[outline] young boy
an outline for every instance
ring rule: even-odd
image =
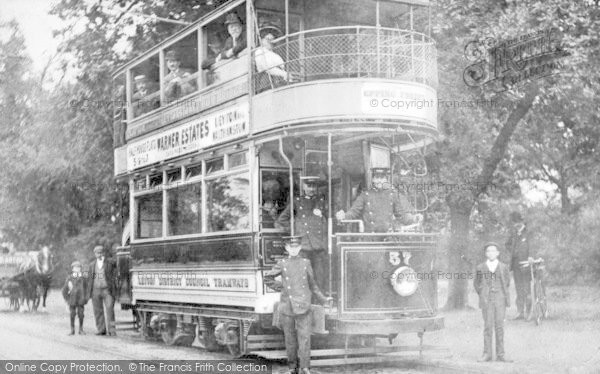
[[[492,360],[492,336],[495,331],[496,351],[496,357],[497,361],[506,361],[504,349],[504,330],[503,326],[506,308],[510,306],[509,290],[510,278],[509,271],[507,265],[498,260],[499,252],[497,243],[490,242],[484,246],[484,250],[487,261],[477,266],[474,282],[474,287],[479,296],[479,305],[482,310],[484,322],[484,352],[482,357],[479,361],[483,362]]]
[[[301,249],[301,237],[292,235],[284,246],[290,257],[280,260],[265,276],[265,284],[276,291],[281,291],[281,297],[278,309],[284,332],[286,349],[290,374],[310,374],[311,326],[311,317],[310,310],[312,294],[314,294],[321,303],[325,303],[331,300],[322,294],[315,280],[310,260],[298,256]],[[274,278],[279,276],[281,277],[281,283]]]
[[[83,275],[82,270],[82,264],[78,261],[74,261],[71,265],[71,274],[68,276],[62,289],[62,293],[63,297],[69,306],[70,312],[70,322],[71,330],[69,335],[75,335],[75,315],[77,314],[79,321],[79,334],[84,335],[85,333],[83,329],[84,311],[84,307],[87,302],[88,298],[86,294],[87,286],[87,281]]]

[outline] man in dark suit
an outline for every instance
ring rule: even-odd
[[[318,176],[300,176],[302,182],[304,195],[294,199],[294,218],[295,234],[301,237],[301,241],[302,249],[300,255],[310,260],[318,284],[321,289],[325,289],[328,269],[327,238],[327,204],[325,199],[321,196],[317,196],[317,186],[321,181]],[[291,206],[289,203],[275,222],[275,227],[289,229],[290,225]]]
[[[510,305],[509,284],[510,286],[510,274],[507,265],[498,260],[499,251],[497,243],[489,242],[484,247],[484,251],[487,258],[487,261],[477,266],[474,282],[474,287],[479,297],[479,305],[482,310],[484,322],[484,351],[483,356],[480,361],[492,361],[492,337],[495,333],[496,351],[496,357],[497,361],[506,361],[504,349],[504,327],[505,311]]]
[[[235,12],[227,14],[224,24],[227,29],[229,36],[226,40],[224,45],[220,54],[220,59],[227,59],[236,58],[239,53],[246,48],[247,44],[242,22],[236,13]]]
[[[291,236],[285,246],[290,258],[281,259],[265,276],[265,285],[281,293],[278,311],[284,332],[286,349],[290,374],[310,374],[311,328],[311,315],[310,311],[312,294],[323,304],[331,300],[322,294],[315,280],[311,265],[309,260],[298,256],[301,249],[301,236]],[[281,281],[274,279],[280,277]]]
[[[524,319],[529,315],[531,308],[531,301],[530,290],[531,274],[529,268],[522,267],[518,262],[527,261],[530,256],[530,244],[527,228],[519,212],[511,212],[510,219],[513,226],[510,232],[509,238],[506,243],[506,248],[510,254],[511,259],[510,264],[510,269],[513,273],[516,291],[516,303],[518,315],[515,319]]]
[[[116,283],[117,271],[116,264],[111,258],[106,258],[104,249],[100,244],[94,248],[94,254],[97,259],[90,264],[88,275],[88,295],[91,295],[96,325],[98,331],[96,335],[107,335],[112,336],[116,335],[114,312],[114,306],[116,291]]]

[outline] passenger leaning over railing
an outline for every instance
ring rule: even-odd
[[[166,53],[166,61],[169,72],[164,79],[164,86],[165,98],[168,102],[179,98],[195,91],[196,87],[195,81],[189,70],[180,68],[181,64],[180,58],[177,52],[173,50]]]
[[[220,59],[230,59],[235,57],[246,48],[246,36],[243,29],[243,25],[241,20],[235,12],[227,14],[224,24],[227,29],[229,36],[226,40],[220,54]]]
[[[135,81],[136,91],[132,97],[132,101],[135,117],[139,116],[157,108],[160,106],[160,101],[158,95],[158,86],[153,82],[149,81],[145,75],[139,75],[134,78]]]
[[[289,82],[297,80],[292,73],[290,73],[283,69],[284,61],[282,57],[273,51],[273,45],[272,43],[275,38],[273,29],[268,28],[261,31],[261,46],[255,50],[254,57],[257,71],[259,75],[259,80],[258,85],[259,91],[264,89],[277,87]]]

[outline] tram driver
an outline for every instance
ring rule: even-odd
[[[327,202],[323,196],[317,196],[317,187],[324,182],[317,176],[300,176],[304,195],[294,198],[294,224],[295,234],[301,237],[302,250],[300,254],[301,256],[310,260],[315,276],[317,283],[321,289],[325,289],[328,265],[327,244]],[[275,222],[275,227],[289,230],[290,226],[291,204],[288,204]]]
[[[336,213],[337,220],[352,219],[362,219],[364,223],[365,232],[376,233],[383,232],[394,231],[396,222],[406,225],[422,221],[422,214],[410,214],[411,207],[407,199],[392,188],[390,180],[390,168],[371,168],[372,178],[372,188],[362,192],[352,205],[348,212],[341,210]]]

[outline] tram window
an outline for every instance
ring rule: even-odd
[[[224,170],[224,157],[221,157],[217,158],[206,161],[206,175],[211,174],[220,171]]]
[[[275,228],[275,222],[286,206],[289,200],[289,176],[288,171],[278,170],[261,170],[261,209],[260,220],[261,228],[266,229],[271,229]],[[294,190],[297,195],[298,189],[297,183],[294,183]],[[294,173],[294,180],[296,181],[298,177],[298,173]]]
[[[146,183],[146,178],[144,177],[142,178],[136,179],[134,182],[134,190],[137,191],[143,190],[147,188]]]
[[[247,165],[247,151],[241,151],[243,152],[234,153],[229,155],[229,159],[228,165],[229,163],[229,169],[235,168]]]
[[[152,265],[154,263],[162,263],[166,262],[175,263],[196,263],[200,264],[215,263],[245,263],[252,262],[251,239],[221,239],[215,240],[206,240],[187,243],[176,243],[162,244],[142,245],[131,248],[131,257],[136,263]]]
[[[159,56],[156,54],[139,64],[131,70],[132,78],[132,87],[130,87],[132,94],[132,105],[134,117],[138,117],[160,107],[159,72]]]
[[[154,238],[162,236],[162,193],[157,193],[138,197],[136,198],[138,223],[137,224],[137,238],[143,239],[146,238]]]
[[[202,165],[200,164],[198,165],[193,166],[189,167],[186,167],[186,179],[189,179],[198,176],[202,175]]]
[[[150,176],[150,186],[148,187],[153,188],[159,186],[163,183],[163,177],[162,173],[158,173],[160,174],[157,174]]]
[[[171,46],[166,48],[164,57],[165,65],[164,70],[165,74],[163,81],[164,98],[167,104],[196,91],[198,87],[197,83],[198,75],[198,55],[197,51],[198,41],[197,31],[179,41]]]
[[[207,36],[205,53],[206,58],[202,62],[202,67],[207,73],[207,86],[218,82],[225,81],[236,76],[246,71],[237,72],[238,68],[243,67],[230,65],[221,70],[220,67],[228,61],[234,61],[241,55],[245,53],[247,45],[245,29],[246,18],[245,11],[245,5],[240,5],[227,14],[217,19],[204,27],[203,33]]]
[[[178,181],[181,180],[181,168],[177,168],[177,169],[167,172],[167,182],[170,184]]]
[[[249,177],[247,173],[234,175],[225,176],[215,179],[206,181],[207,205],[207,228],[208,232],[226,231],[249,229],[249,212],[250,190]]]
[[[168,197],[168,214],[169,230],[168,235],[180,235],[201,233],[202,189],[202,185],[198,183],[170,189],[167,191]]]

